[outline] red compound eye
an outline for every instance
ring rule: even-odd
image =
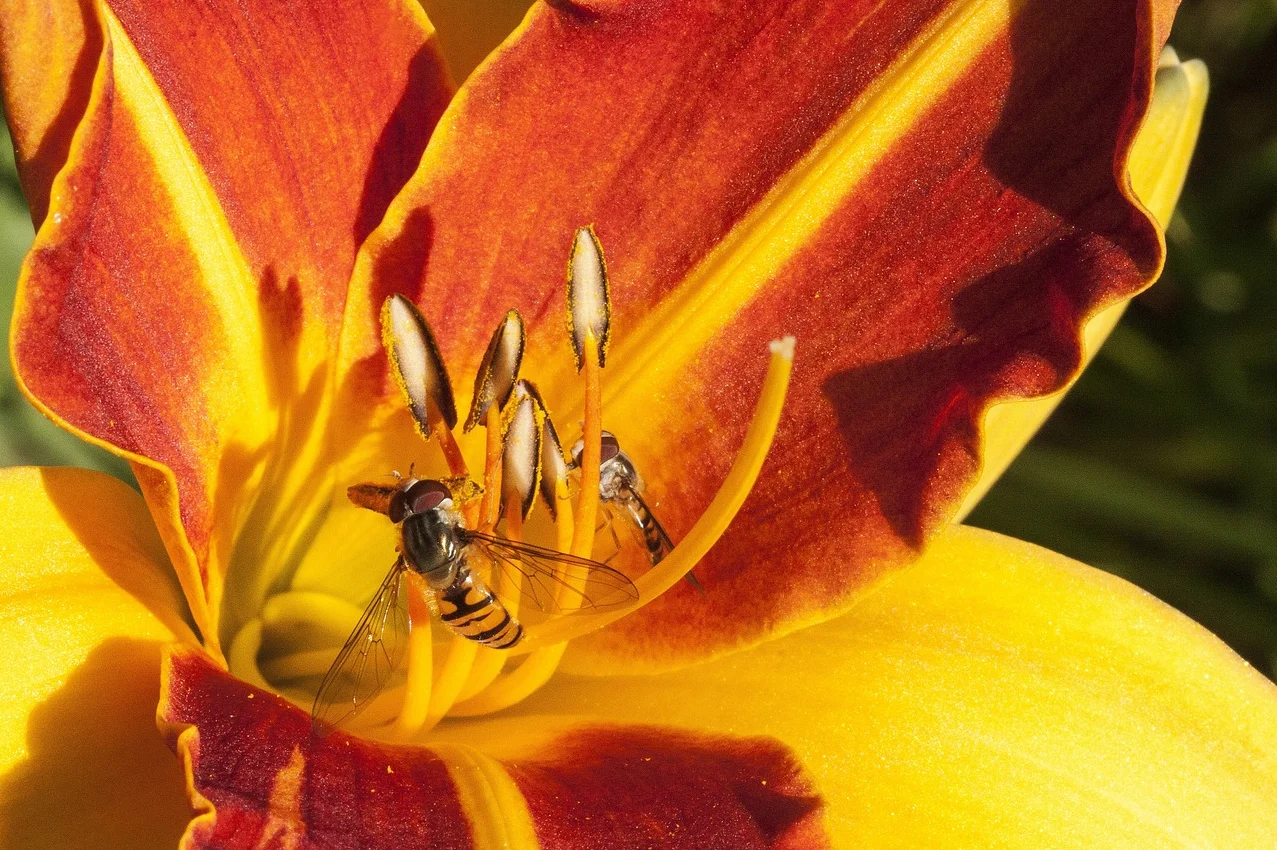
[[[422,480],[414,483],[405,493],[405,501],[410,513],[415,514],[424,513],[439,507],[446,500],[451,500],[451,494],[448,488],[440,482],[435,480]]]
[[[601,446],[600,463],[604,463],[616,457],[620,452],[619,442],[613,434],[603,430],[601,437]]]

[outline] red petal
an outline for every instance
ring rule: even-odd
[[[629,446],[675,539],[688,529],[722,479],[745,427],[765,363],[765,343],[785,332],[799,337],[794,383],[780,433],[757,489],[723,542],[697,570],[708,596],[681,589],[606,632],[597,649],[681,662],[825,615],[883,572],[908,563],[956,508],[978,472],[978,418],[994,399],[1046,394],[1078,368],[1080,327],[1101,305],[1130,296],[1149,282],[1162,261],[1158,235],[1125,186],[1125,153],[1147,103],[1155,59],[1154,9],[1139,1],[1018,4],[1010,21],[995,20],[1004,8],[928,0],[887,4],[763,2],[742,10],[691,0],[677,3],[555,4],[535,11],[517,38],[467,82],[428,148],[421,170],[369,244],[374,257],[429,244],[426,266],[386,266],[380,284],[416,292],[448,355],[476,358],[499,312],[515,305],[529,318],[529,365],[561,357],[561,279],[573,230],[592,221],[607,251],[617,330],[606,379],[605,419]],[[559,422],[575,418],[567,365],[549,378],[535,373]],[[484,298],[472,297],[476,270],[484,276]]]
[[[524,746],[525,754],[499,762],[481,753],[488,743],[508,749],[510,741],[482,737],[438,749],[382,744],[334,732],[322,738],[312,735],[310,716],[284,700],[233,678],[201,653],[176,648],[167,659],[159,717],[171,745],[189,762],[193,799],[200,814],[189,827],[183,847],[252,848],[276,843],[299,848],[357,848],[361,850],[466,847],[495,831],[505,836],[527,834],[544,850],[639,846],[742,850],[824,848],[823,806],[806,775],[786,747],[767,739],[739,739],[639,726],[595,726],[551,735],[548,744]]]
[[[189,760],[197,817],[189,826],[184,848],[257,848],[272,833],[297,837],[297,848],[461,848],[470,848],[470,828],[443,760],[423,748],[394,747],[334,733],[321,738],[312,735],[310,716],[281,698],[233,678],[200,652],[176,648],[166,660],[159,719],[173,749]]]
[[[93,94],[52,194],[51,212],[27,261],[15,310],[14,354],[20,379],[43,407],[75,429],[173,471],[176,488],[154,467],[137,469],[206,638],[213,635],[221,579],[233,540],[253,497],[243,487],[274,450],[290,464],[310,428],[334,346],[356,248],[410,173],[448,96],[448,85],[419,8],[403,5],[121,3],[98,10],[104,38]],[[289,434],[287,421],[307,423]]]
[[[265,2],[222,4],[113,0],[112,8],[182,126],[217,193],[244,252],[258,277],[273,277],[279,287],[297,278],[304,303],[317,298],[327,309],[335,335],[355,252],[415,168],[435,123],[450,98],[451,88],[424,15],[408,2]]]

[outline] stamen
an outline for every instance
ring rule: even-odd
[[[792,336],[770,343],[771,357],[760,397],[740,450],[731,469],[707,509],[679,545],[657,566],[634,580],[641,597],[632,605],[600,613],[581,613],[571,617],[557,618],[527,629],[524,640],[509,652],[516,654],[543,649],[596,630],[647,604],[683,578],[720,538],[740,508],[754,484],[773,440],[789,385],[795,344]]]
[[[522,541],[524,520],[531,508],[535,497],[540,469],[542,423],[546,419],[535,388],[525,381],[520,381],[515,387],[505,432],[501,480],[505,520],[505,537],[516,542]],[[466,683],[457,696],[460,701],[466,700],[486,689],[499,674],[508,656],[505,650],[479,649]],[[517,619],[521,593],[520,577],[509,570],[494,570],[491,587],[510,615]]]
[[[583,429],[583,446],[580,465],[580,492],[575,519],[575,528],[571,554],[581,557],[591,557],[596,519],[598,514],[602,432],[601,411],[601,379],[602,363],[597,341],[592,331],[586,331],[583,349],[584,355],[583,360],[586,384]]]
[[[527,517],[533,505],[541,470],[541,438],[545,413],[538,394],[529,382],[520,380],[515,388],[509,421],[506,426],[502,459],[502,494],[508,516],[512,503],[517,504],[520,522]]]
[[[430,705],[425,722],[419,731],[427,731],[435,725],[447,714],[454,704],[472,669],[478,644],[470,640],[453,636],[449,644],[448,653],[430,696]]]
[[[496,525],[498,510],[497,497],[503,441],[501,413],[514,389],[522,359],[525,341],[523,322],[519,311],[511,309],[505,316],[492,337],[476,376],[474,394],[469,414],[463,430],[468,433],[482,421],[487,430],[484,478],[484,492],[479,514],[479,529],[489,531]]]
[[[451,474],[458,477],[469,477],[469,470],[464,458],[450,427],[441,420],[434,427],[433,432],[438,440]]]
[[[567,487],[567,478],[568,470],[562,447],[555,428],[547,413],[543,425],[541,461],[540,491],[543,501],[551,518],[556,524],[556,529],[560,527],[558,502],[560,498],[566,501],[569,497]],[[559,539],[559,550],[566,552],[570,550],[571,542],[571,531],[566,540]],[[570,515],[566,521],[570,530],[572,525]]]
[[[463,430],[467,434],[480,423],[491,406],[495,405],[499,410],[505,406],[517,379],[525,345],[523,319],[517,310],[510,309],[493,334],[476,376],[474,394],[469,414]]]
[[[439,422],[449,429],[455,428],[457,421],[456,407],[443,359],[430,327],[416,306],[403,295],[395,294],[385,300],[382,311],[383,344],[389,356],[393,376],[408,403],[420,435],[428,440]]]
[[[467,679],[457,696],[458,705],[488,688],[500,673],[509,656],[507,651],[480,647],[477,653]],[[510,574],[510,570],[494,569],[491,589],[500,600],[511,617],[517,619],[521,595],[521,588],[517,577]],[[506,524],[504,537],[515,542],[522,541],[522,517],[517,501],[507,501],[505,514]],[[449,715],[456,716],[457,705],[449,709]]]
[[[405,591],[408,597],[409,629],[407,653],[407,677],[403,704],[394,724],[394,735],[400,738],[411,738],[420,732],[427,720],[431,703],[432,691],[433,660],[430,598],[431,592],[423,577],[408,569],[404,576]]]
[[[504,441],[504,430],[501,412],[514,389],[522,358],[525,340],[522,319],[518,311],[511,309],[494,333],[476,376],[474,396],[464,431],[469,432],[482,420],[487,430],[483,493],[476,517],[470,509],[464,513],[470,528],[490,532],[497,524]],[[442,668],[430,696],[430,706],[423,729],[429,729],[448,712],[472,679],[479,646],[472,641],[454,635]],[[499,672],[500,665],[489,675],[486,667],[493,662],[486,662],[479,675],[487,676],[485,683]]]
[[[511,672],[500,676],[491,685],[471,699],[456,704],[450,712],[450,716],[463,717],[489,714],[517,704],[539,689],[549,680],[560,663],[567,646],[566,642],[533,651],[521,665]],[[550,464],[543,459],[542,495],[547,506],[553,506],[560,499],[567,500],[569,496],[565,464],[556,436],[552,436],[554,427],[546,417],[546,444],[553,442],[558,457],[560,473],[552,473]],[[557,547],[559,551],[569,551],[573,537],[574,524],[571,510],[558,511],[554,509]],[[561,586],[557,601],[563,606],[572,604],[565,598],[570,595]],[[552,491],[546,493],[545,482],[553,474]]]
[[[567,271],[568,325],[578,373],[584,369],[586,381],[581,467],[581,491],[575,518],[575,531],[571,553],[580,557],[589,557],[592,551],[594,531],[599,505],[599,484],[602,430],[601,413],[601,370],[604,365],[610,326],[610,304],[606,265],[601,245],[591,225],[576,231]]]
[[[503,439],[501,413],[496,405],[487,408],[485,425],[487,436],[484,476],[484,489],[479,513],[478,530],[489,531],[496,525],[498,517],[498,493],[501,477]]]
[[[592,332],[598,348],[597,359],[601,367],[605,362],[610,326],[610,302],[606,264],[601,245],[591,225],[576,231],[568,265],[568,282],[567,299],[569,314],[569,328],[578,372],[583,368],[583,364],[594,358],[586,356],[586,335]]]

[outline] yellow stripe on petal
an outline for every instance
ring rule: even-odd
[[[1150,110],[1133,145],[1128,165],[1133,191],[1161,227],[1165,231],[1182,189],[1201,124],[1209,87],[1206,67],[1198,60],[1180,63],[1171,48],[1167,48],[1157,74]],[[982,474],[956,515],[959,521],[970,513],[1062,400],[1069,387],[1047,397],[995,405],[988,410],[982,428],[984,438]],[[1084,333],[1084,363],[1091,360],[1124,312],[1126,301],[1104,309],[1087,323]]]
[[[75,469],[9,468],[0,472],[0,641],[7,659],[0,671],[0,818],[4,846],[30,848],[86,846],[117,849],[175,845],[188,817],[181,770],[154,728],[161,644],[175,639],[195,643],[182,595],[142,499],[125,485],[103,474]]]
[[[470,823],[474,850],[536,850],[539,846],[532,819],[525,800],[517,786],[499,762],[468,746],[460,745],[438,745],[430,748],[444,763],[456,787],[461,806]]]
[[[840,118],[813,148],[688,276],[680,288],[615,345],[614,364],[604,402],[612,418],[642,421],[654,391],[654,373],[674,385],[683,379],[685,365],[694,362],[714,336],[737,317],[741,309],[799,253],[877,165],[982,54],[985,47],[1005,33],[1013,12],[1025,3],[981,0],[959,4],[933,22]]]

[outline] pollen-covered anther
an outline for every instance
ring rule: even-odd
[[[427,322],[416,306],[402,294],[395,294],[385,300],[382,311],[383,342],[390,359],[392,372],[409,405],[423,438],[429,439],[435,421],[440,418],[450,430],[457,425],[457,414],[451,386],[439,348]]]
[[[532,507],[540,478],[542,453],[542,435],[545,412],[535,388],[528,382],[520,380],[515,386],[506,418],[502,471],[502,486],[503,502],[507,505],[518,505],[522,516],[526,518]]]
[[[577,230],[569,259],[567,295],[569,330],[576,366],[579,372],[584,366],[587,357],[588,337],[592,336],[598,365],[605,365],[611,315],[607,269],[602,247],[591,225]]]
[[[463,476],[468,473],[464,459],[452,433],[457,423],[457,413],[451,385],[441,353],[428,323],[414,304],[402,294],[395,294],[385,300],[382,311],[383,344],[388,356],[392,375],[408,403],[419,434],[428,441],[432,435],[438,437],[440,447],[454,476]]]
[[[545,417],[542,430],[540,492],[551,519],[557,521],[559,517],[559,500],[566,500],[569,470],[556,429],[547,413]]]
[[[468,417],[463,429],[467,433],[483,422],[486,414],[494,404],[498,411],[504,408],[517,381],[524,351],[525,335],[522,317],[517,310],[511,309],[505,315],[492,337],[476,375],[474,393]]]

